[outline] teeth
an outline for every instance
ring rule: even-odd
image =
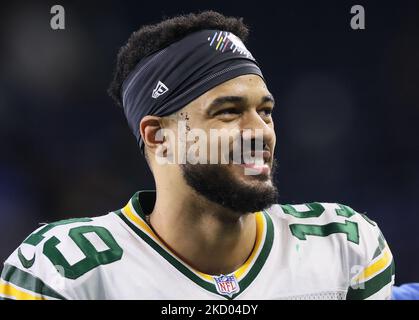
[[[251,153],[243,154],[241,154],[240,160],[239,164],[246,164],[244,160],[245,158],[251,160],[249,159],[253,159],[254,160],[256,152],[259,153],[263,154],[264,151],[270,151],[265,149],[260,151],[258,150],[252,150]],[[269,159],[267,159],[264,157],[262,157],[263,161],[263,164],[267,164],[269,161]],[[235,163],[233,157],[232,153],[229,158],[231,163]]]

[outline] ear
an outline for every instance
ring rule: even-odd
[[[163,141],[156,139],[157,132],[162,128],[162,118],[157,116],[146,115],[148,116],[143,117],[140,123],[140,128],[139,128],[141,136],[145,145],[152,151],[157,150],[158,146],[164,143],[164,139]]]

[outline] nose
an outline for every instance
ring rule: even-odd
[[[263,139],[263,143],[267,145],[272,153],[275,145],[276,137],[272,118],[268,122],[266,119],[262,118],[260,114],[255,110],[249,110],[246,115],[242,119],[241,128],[243,139],[259,140]]]

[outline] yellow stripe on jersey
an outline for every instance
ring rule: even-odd
[[[125,215],[138,227],[144,231],[158,243],[163,245],[160,240],[154,233],[147,223],[142,220],[135,212],[133,208],[131,207],[131,203],[129,202],[122,210]]]
[[[176,256],[158,237],[144,220],[140,218],[131,204],[130,201],[122,210],[123,213],[139,228],[149,236],[163,248],[170,254],[194,272],[200,276],[205,280],[212,282],[212,277],[198,271],[187,265]]]
[[[265,228],[264,223],[263,213],[258,211],[255,215],[256,219],[256,238],[255,245],[249,257],[241,267],[233,273],[237,280],[240,281],[246,274],[250,269],[261,247],[261,245]],[[198,274],[202,277],[211,282],[213,282],[213,276],[200,272],[197,269],[193,271]]]
[[[235,272],[234,273],[235,277],[239,280],[245,275],[250,268],[254,261],[261,246],[262,241],[264,232],[266,229],[266,225],[265,227],[263,213],[261,212],[257,212],[255,216],[256,218],[256,238],[255,245],[253,249],[251,254],[244,264]]]
[[[368,266],[363,270],[361,274],[354,279],[354,281],[358,282],[358,283],[366,281],[372,278],[386,269],[390,264],[392,260],[392,255],[390,251],[387,246],[386,246],[382,253]]]
[[[132,222],[139,228],[149,236],[170,254],[173,256],[192,271],[203,279],[209,282],[213,283],[214,279],[211,275],[203,273],[195,269],[188,265],[177,257],[160,239],[154,232],[150,227],[139,215],[135,210],[133,206],[130,201],[122,210],[123,214]],[[255,261],[262,245],[264,237],[263,237],[266,232],[266,225],[264,220],[264,216],[262,212],[255,213],[256,223],[256,238],[255,245],[249,257],[243,265],[233,273],[238,281],[245,276],[252,266],[254,261]]]
[[[38,295],[28,293],[28,292],[24,291],[17,287],[9,283],[0,283],[0,295],[9,298],[17,300],[47,300],[43,297]]]

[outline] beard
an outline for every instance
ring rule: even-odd
[[[265,209],[278,202],[278,190],[274,183],[274,175],[277,163],[274,158],[269,176],[259,175],[252,176],[250,181],[242,181],[233,174],[227,165],[217,164],[184,164],[180,165],[183,176],[187,184],[195,190],[199,194],[207,199],[233,211],[241,213],[256,212]]]

